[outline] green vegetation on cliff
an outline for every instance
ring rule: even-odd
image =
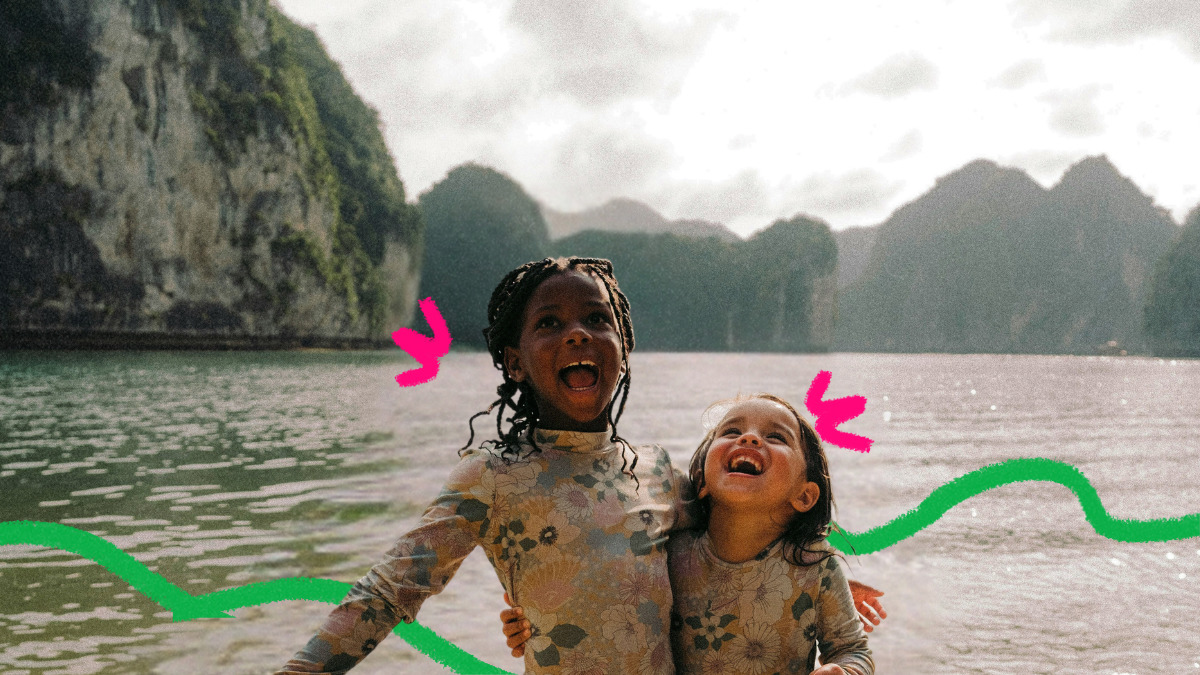
[[[434,297],[457,345],[484,346],[481,330],[486,326],[486,308],[492,290],[505,273],[526,262],[546,256],[548,237],[547,228],[537,203],[511,178],[492,169],[474,164],[467,164],[452,169],[447,176],[419,197],[419,203],[426,225],[424,262],[419,297]]]
[[[736,287],[729,282],[736,277],[734,246],[714,238],[694,239],[672,234],[623,233],[586,230],[554,242],[554,255],[608,258],[612,260],[621,289],[630,299],[632,316],[639,350],[701,351],[727,349],[729,344],[730,310],[735,301]]]
[[[199,34],[209,63],[191,65],[193,108],[205,118],[211,145],[224,162],[234,165],[250,137],[292,138],[305,158],[308,189],[334,210],[332,248],[327,261],[319,249],[307,257],[320,256],[310,265],[327,287],[337,290],[346,300],[350,322],[365,314],[373,331],[381,328],[387,306],[387,286],[377,270],[390,240],[420,249],[423,227],[418,209],[406,203],[404,190],[379,128],[379,115],[356,95],[337,64],[330,58],[314,32],[296,24],[265,2],[257,2],[267,22],[268,49],[256,51],[242,19],[243,2],[236,0],[159,0],[160,6],[169,2],[187,27]],[[301,234],[290,230],[279,233],[285,240],[272,245],[272,252],[293,251]]]
[[[417,206],[409,204],[381,132],[379,115],[357,96],[315,34],[289,20],[268,0],[13,0],[0,3],[0,158],[0,280],[8,293],[0,304],[0,322],[9,334],[71,333],[74,345],[104,334],[113,345],[123,336],[187,337],[195,346],[219,337],[240,344],[326,341],[373,344],[412,317],[424,229]]]
[[[602,257],[612,260],[622,289],[630,299],[639,348],[649,350],[695,351],[823,351],[830,345],[835,298],[836,245],[827,224],[800,216],[778,221],[749,240],[732,242],[716,237],[685,237],[677,234],[586,230],[550,243],[540,208],[515,181],[491,168],[470,164],[457,167],[419,199],[427,227],[421,295],[435,298],[457,345],[481,346],[489,294],[504,274],[522,263],[548,256]]]
[[[788,220],[779,220],[738,246],[735,268],[724,273],[728,283],[737,287],[741,299],[733,306],[740,311],[734,315],[733,348],[745,351],[825,351],[830,346],[836,301],[837,246],[831,230],[824,222],[798,215]]]
[[[1145,310],[1145,328],[1153,353],[1158,356],[1171,357],[1200,357],[1200,206],[1191,212],[1179,237],[1165,256],[1159,261],[1152,278],[1148,301]]]
[[[612,260],[622,289],[630,299],[639,348],[649,350],[692,351],[822,351],[828,349],[830,336],[813,329],[817,324],[832,325],[833,297],[833,280],[837,258],[836,245],[827,224],[801,216],[778,221],[746,241],[730,242],[713,237],[698,238],[669,234],[645,234],[587,231],[553,242],[554,254],[602,257]],[[828,276],[827,292],[820,282]]]
[[[330,59],[315,34],[276,13],[273,21],[282,28],[298,63],[306,75],[324,133],[322,140],[339,181],[341,214],[344,221],[352,226],[371,260],[377,263],[382,259],[385,241],[393,238],[408,244],[419,245],[423,230],[418,209],[406,203],[405,192],[381,133],[378,113],[359,98],[345,78],[339,65]]]
[[[1141,313],[1151,271],[1178,229],[1171,219],[1103,156],[1084,159],[1069,169],[1055,187],[1047,191],[1022,172],[979,159],[940,179],[931,191],[894,212],[876,231],[870,259],[861,275],[846,287],[840,297],[836,345],[839,350],[904,352],[1093,354],[1112,341],[1132,353],[1146,352]]]

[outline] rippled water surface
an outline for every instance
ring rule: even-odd
[[[393,377],[413,364],[400,353],[0,353],[0,520],[56,521],[99,534],[193,595],[270,579],[300,576],[355,580],[434,496],[468,434],[466,418],[486,406],[499,378],[484,354],[451,354],[433,383],[400,390]],[[1090,480],[1111,516],[1126,519],[1177,517],[1200,511],[1200,362],[1126,358],[887,355],[768,355],[635,353],[633,389],[620,432],[635,442],[659,442],[683,465],[700,437],[699,413],[711,400],[740,392],[767,390],[801,404],[810,379],[822,368],[834,373],[828,398],[860,393],[868,398],[867,413],[844,428],[876,440],[869,455],[829,448],[841,526],[855,533],[882,524],[915,507],[937,486],[975,469],[1012,457],[1045,457],[1075,465]],[[1160,543],[1119,543],[1094,533],[1072,492],[1058,484],[1029,482],[1003,486],[960,503],[931,527],[881,552],[851,559],[851,575],[884,589],[889,617],[870,639],[881,673],[1200,673],[1199,605],[1200,538]],[[28,546],[0,546],[0,672],[269,672],[305,641],[330,606],[294,600],[238,610],[235,618],[179,622],[107,570],[74,554]],[[421,621],[489,662],[516,670],[498,635],[499,586],[481,553],[469,557],[446,591],[423,608]],[[445,672],[397,639],[391,639],[354,672]]]

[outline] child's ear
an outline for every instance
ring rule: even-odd
[[[811,509],[816,503],[820,495],[820,489],[817,484],[809,481],[806,481],[795,490],[792,497],[789,501],[795,510],[800,513],[804,513]]]
[[[519,359],[519,350],[507,345],[504,349],[504,364],[510,378],[517,382],[523,382],[525,378],[525,374]]]

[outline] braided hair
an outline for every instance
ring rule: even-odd
[[[828,462],[820,438],[810,424],[785,400],[771,394],[757,393],[749,396],[720,401],[710,405],[704,416],[739,402],[756,399],[764,399],[781,405],[793,415],[800,429],[800,444],[806,466],[806,480],[816,484],[821,489],[816,503],[806,512],[793,514],[780,538],[784,544],[784,557],[795,565],[806,566],[818,563],[834,555],[830,550],[818,549],[814,550],[809,547],[827,538],[832,531],[842,531],[833,521],[833,513],[836,506],[832,491]],[[704,468],[709,448],[721,430],[720,419],[716,419],[693,455],[689,469],[689,475],[695,494],[699,494],[705,485]],[[696,500],[700,507],[702,523],[706,527],[711,510],[711,495]]]
[[[617,384],[613,402],[607,407],[608,423],[611,429],[611,440],[622,447],[622,472],[628,471],[638,481],[633,473],[638,457],[631,445],[617,434],[617,423],[623,412],[628,395],[631,377],[628,355],[635,343],[628,299],[619,288],[613,272],[612,263],[607,259],[570,257],[566,258],[548,258],[527,263],[509,272],[494,289],[487,307],[488,326],[482,331],[494,366],[502,372],[503,382],[496,388],[498,399],[469,419],[470,437],[459,453],[465,452],[474,440],[473,420],[496,410],[497,440],[484,441],[480,446],[499,451],[501,457],[517,459],[520,438],[530,437],[539,420],[539,413],[532,389],[528,383],[513,380],[504,364],[505,348],[516,346],[520,338],[526,306],[533,293],[542,282],[557,274],[572,270],[584,272],[598,279],[607,291],[610,306],[622,339],[621,365],[622,375]],[[626,449],[633,454],[632,463],[626,459]],[[505,409],[512,410],[511,416],[505,419]],[[508,430],[503,429],[505,420],[509,423]]]

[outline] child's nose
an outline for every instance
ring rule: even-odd
[[[757,435],[752,433],[746,433],[741,436],[738,440],[739,443],[756,446],[761,444],[761,441]]]
[[[582,344],[590,341],[590,334],[584,326],[580,323],[574,323],[571,327],[566,336],[566,340],[568,344]]]

